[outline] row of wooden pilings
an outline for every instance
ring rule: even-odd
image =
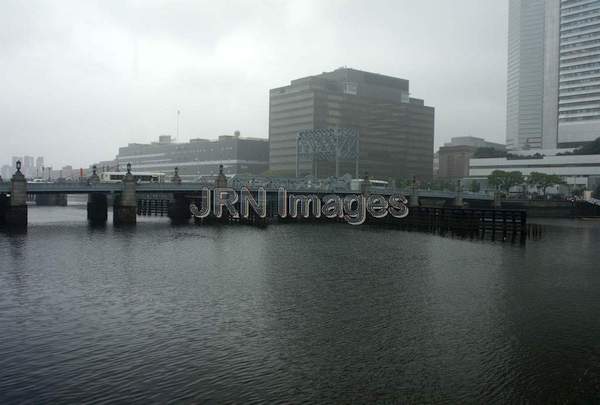
[[[365,221],[367,225],[390,227],[410,231],[419,231],[444,235],[449,235],[464,238],[497,240],[501,241],[524,242],[528,239],[541,239],[543,228],[539,225],[527,223],[526,212],[521,210],[475,209],[451,207],[432,207],[420,206],[409,208],[409,215],[405,218],[396,218],[390,215],[379,219],[367,216]],[[331,219],[323,217],[317,218],[292,218],[288,217],[284,219],[278,219],[279,222],[345,222],[344,218],[337,218]]]
[[[407,230],[416,230],[475,239],[507,240],[524,242],[528,236],[532,236],[531,225],[527,223],[526,210],[515,210],[445,207],[413,207],[409,211],[409,215],[401,221],[389,216],[382,219],[369,218],[368,223],[378,223],[396,227]],[[541,236],[541,228],[536,228],[535,236]]]
[[[171,205],[171,201],[164,199],[137,199],[137,214],[143,216],[167,216],[169,213],[169,206]]]
[[[396,218],[391,215],[378,219],[371,217],[367,215],[365,223],[372,225],[389,226],[407,230],[414,230],[472,238],[524,242],[527,238],[538,239],[542,234],[541,226],[527,223],[527,215],[525,210],[507,210],[492,208],[464,208],[456,206],[442,207],[432,207],[409,204],[409,215],[404,218]],[[307,218],[300,216],[293,218],[289,216],[282,218],[278,216],[276,196],[270,193],[267,198],[267,213],[266,218],[260,218],[251,209],[249,218],[233,218],[225,209],[223,217],[219,218],[212,216],[203,219],[193,218],[197,224],[222,223],[240,223],[253,225],[264,226],[272,222],[287,223],[297,222],[310,223],[346,222],[344,218],[331,218],[311,216]],[[189,201],[201,208],[202,200],[192,197]],[[410,202],[418,204],[418,200],[413,198]],[[236,207],[239,213],[239,203]]]

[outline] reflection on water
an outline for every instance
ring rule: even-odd
[[[594,400],[600,390],[600,268],[599,264],[600,224],[547,220],[542,241],[518,245],[446,238],[433,235],[342,224],[320,225],[277,225],[263,229],[241,226],[170,226],[165,218],[142,218],[135,228],[88,228],[83,208],[31,208],[29,231],[23,235],[0,234],[0,402],[80,402],[85,400],[168,401],[344,401],[401,400],[413,402],[563,401],[578,398]]]

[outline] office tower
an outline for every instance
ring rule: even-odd
[[[561,0],[560,5],[560,27],[556,23],[550,31],[552,38],[559,37],[559,45],[554,45],[553,49],[560,49],[559,77],[558,134],[558,141],[559,147],[574,147],[593,140],[600,136],[600,1],[570,1]],[[557,79],[555,75],[549,77],[553,80]],[[556,15],[558,10],[552,9]]]
[[[15,156],[13,156],[11,160],[11,165],[13,172],[16,170],[16,165],[18,161],[20,161],[22,165],[23,161],[23,157]]]
[[[44,158],[41,156],[40,156],[36,158],[35,165],[34,173],[35,177],[43,177],[44,175]]]
[[[544,75],[544,16],[545,0],[511,0],[509,10],[508,66],[507,87],[507,145],[508,149],[540,148],[542,143],[542,130]]]
[[[23,172],[26,177],[30,177],[35,176],[34,157],[32,156],[24,156],[23,159]]]
[[[506,140],[509,150],[532,149],[550,149],[576,147],[596,139],[600,134],[600,0],[509,0],[509,32]]]
[[[380,178],[411,178],[415,176],[422,179],[432,178],[434,123],[434,108],[425,106],[424,101],[409,97],[409,81],[403,79],[346,68],[336,70],[291,81],[290,85],[270,90],[269,135],[270,154],[269,159],[270,171],[276,175],[294,176],[296,172],[297,138],[300,131],[336,128],[349,128],[358,131],[359,143],[358,163],[360,174],[368,172],[370,176]],[[336,174],[336,162],[321,160],[316,162],[299,164],[299,175],[316,174],[319,178]],[[355,176],[355,162],[341,162],[339,174],[349,173]]]

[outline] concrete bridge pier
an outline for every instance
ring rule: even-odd
[[[3,227],[5,224],[5,213],[9,204],[9,197],[5,194],[0,194],[0,227]]]
[[[131,164],[127,163],[127,173],[124,177],[122,183],[122,190],[120,194],[116,196],[113,206],[113,224],[117,226],[120,225],[136,225],[137,215],[136,181],[131,173]]]
[[[11,179],[10,198],[7,206],[4,211],[4,223],[9,227],[19,228],[19,227],[27,227],[28,215],[26,202],[27,198],[27,182],[24,175],[20,172],[21,166],[21,162],[17,160],[17,170]]]
[[[168,216],[170,219],[172,224],[184,224],[188,223],[191,217],[191,212],[189,208],[189,204],[187,200],[183,194],[175,193],[173,201],[169,203],[168,210]]]
[[[107,216],[108,206],[107,195],[104,193],[96,193],[88,193],[87,214],[88,222],[93,225],[104,225],[107,221]],[[97,185],[100,181],[99,177],[97,174],[97,170],[96,166],[93,166],[93,173],[88,180],[89,185]]]
[[[169,203],[168,210],[168,216],[170,219],[172,224],[184,224],[188,223],[191,217],[191,212],[189,208],[189,203],[185,197],[184,193],[174,193],[174,197],[173,201]],[[176,166],[174,170],[174,175],[171,180],[173,184],[181,185],[182,181],[178,173],[178,169]],[[222,165],[221,167],[221,173],[222,171]]]
[[[102,225],[106,223],[108,215],[107,216],[108,208],[107,199],[107,195],[103,193],[88,193],[87,214],[87,218],[90,224],[95,225]]]

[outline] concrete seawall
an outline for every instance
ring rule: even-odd
[[[559,218],[594,217],[600,217],[600,207],[588,203],[584,201],[568,202],[570,201],[555,201],[533,200],[506,200],[502,202],[502,209],[522,209],[527,211],[528,217]]]
[[[560,218],[576,218],[576,208],[574,203],[567,201],[526,200],[503,200],[501,204],[503,209],[522,209],[527,211],[528,218],[529,217]]]

